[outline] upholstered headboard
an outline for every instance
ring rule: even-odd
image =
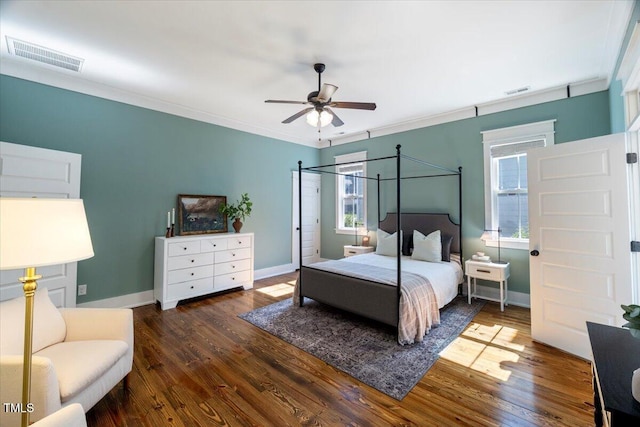
[[[442,235],[448,235],[453,237],[451,245],[451,253],[460,253],[460,226],[452,222],[449,214],[429,213],[401,213],[401,225],[403,233],[403,241],[408,241],[409,237],[413,235],[413,231],[417,230],[425,235],[440,229]],[[397,224],[397,213],[388,213],[386,217],[379,223],[379,228],[389,233],[395,232]]]

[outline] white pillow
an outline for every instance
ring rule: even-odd
[[[44,348],[56,343],[63,341],[66,335],[66,325],[60,312],[51,301],[46,287],[39,287],[36,291],[34,299],[32,352],[35,353]],[[25,296],[17,298],[0,303],[0,355],[23,355],[24,340]]]
[[[397,232],[390,234],[383,230],[379,229],[377,231],[377,241],[376,254],[388,256],[397,256]],[[402,235],[401,237],[401,246],[402,244]]]
[[[415,260],[419,260],[431,262],[442,262],[442,253],[441,234],[439,229],[426,236],[414,229],[413,240],[414,246],[411,258]]]

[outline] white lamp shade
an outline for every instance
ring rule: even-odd
[[[83,203],[81,199],[14,198],[13,198],[0,197],[0,269],[4,270],[55,265],[87,259],[94,255]]]
[[[315,127],[319,126],[324,127],[331,123],[333,119],[333,115],[327,111],[322,109],[321,113],[314,109],[306,115],[306,119],[308,124]]]

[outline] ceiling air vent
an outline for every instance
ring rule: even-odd
[[[8,49],[10,54],[65,69],[77,72],[81,70],[84,60],[61,52],[27,42],[6,36]]]
[[[522,93],[527,91],[530,90],[530,86],[525,86],[527,87],[523,87],[516,89],[510,90],[505,92],[506,95],[514,95]]]

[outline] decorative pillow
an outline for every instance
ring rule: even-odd
[[[441,236],[442,246],[442,261],[449,262],[450,262],[450,253],[451,245],[453,240],[453,236],[447,235],[443,235]]]
[[[390,234],[383,230],[379,229],[377,231],[377,241],[376,254],[388,256],[397,256],[397,232]]]
[[[414,229],[413,239],[414,247],[411,258],[417,260],[421,260],[431,262],[442,262],[442,247],[440,230],[435,231],[426,236]]]
[[[51,301],[48,295],[48,289],[45,287],[37,289],[34,299],[32,352],[35,353],[44,348],[64,340],[66,333],[66,325],[60,312]],[[22,355],[24,348],[24,328],[25,306],[25,296],[17,298],[0,303],[0,355]]]
[[[403,233],[402,251],[402,255],[407,256],[411,256],[411,254],[413,250],[413,234],[409,235],[405,238],[404,234]]]

